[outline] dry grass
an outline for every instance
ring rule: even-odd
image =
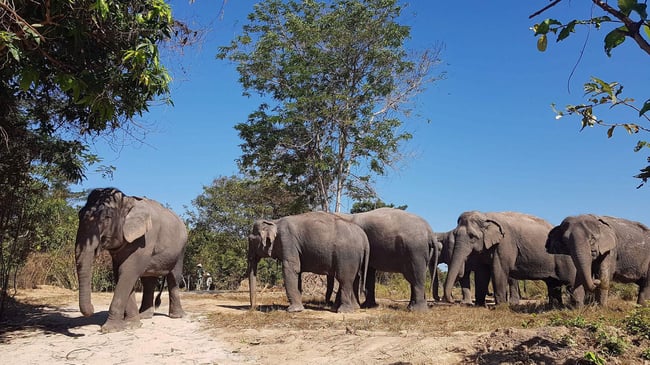
[[[242,310],[236,313],[214,313],[209,316],[210,323],[216,327],[240,329],[280,328],[298,330],[327,329],[368,330],[398,333],[404,331],[426,333],[433,333],[444,336],[460,331],[485,333],[494,331],[500,328],[533,328],[565,324],[575,318],[581,318],[588,322],[600,322],[610,324],[619,323],[635,306],[633,302],[611,298],[608,309],[595,306],[587,306],[581,309],[554,309],[537,301],[530,301],[514,306],[491,306],[487,308],[433,303],[430,310],[423,313],[406,311],[407,301],[401,298],[386,299],[381,297],[379,308],[362,309],[352,314],[334,314],[323,302],[323,298],[316,296],[304,299],[306,308],[312,310],[299,313],[288,313],[284,310],[288,304],[283,290],[258,294],[259,310],[255,311]],[[227,295],[246,304],[247,297],[246,293],[232,293]],[[219,294],[222,299],[224,294]]]

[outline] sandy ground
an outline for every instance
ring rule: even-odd
[[[85,319],[79,311],[74,292],[52,287],[43,287],[35,290],[20,291],[15,298],[19,303],[62,302],[58,305],[37,306],[38,311],[31,311],[2,324],[0,331],[0,364],[280,364],[452,364],[461,362],[464,351],[469,350],[478,334],[458,333],[448,337],[431,337],[419,334],[339,330],[250,329],[236,332],[209,327],[206,318],[207,313],[235,311],[244,315],[242,302],[231,299],[219,300],[218,295],[184,295],[182,301],[187,317],[180,319],[168,319],[165,299],[153,319],[143,320],[142,328],[121,332],[104,334],[100,333],[100,325],[105,321],[112,293],[93,293],[92,299],[97,313]],[[308,309],[300,315],[342,316],[328,311],[316,311]],[[361,313],[348,315],[368,315]]]
[[[361,319],[377,314],[366,310],[350,314],[339,314],[316,308],[288,316],[289,320],[296,318],[285,326],[267,326],[247,329],[219,328],[208,322],[208,315],[233,314],[245,319],[249,315],[247,295],[223,295],[212,293],[199,294],[183,292],[182,303],[187,315],[184,319],[170,319],[167,315],[167,297],[163,294],[163,304],[152,319],[143,320],[142,328],[115,333],[102,334],[99,327],[106,319],[112,293],[93,293],[92,298],[97,314],[84,318],[78,310],[76,292],[44,285],[40,289],[19,291],[10,302],[11,318],[0,323],[0,364],[389,364],[393,365],[420,364],[578,364],[590,346],[580,339],[585,335],[563,327],[548,327],[532,329],[500,329],[490,333],[460,332],[447,331],[445,335],[426,328],[416,331],[389,332],[356,330],[345,326],[314,328],[300,330],[293,322],[306,321],[311,324],[310,318],[327,319],[331,322],[348,319]],[[614,361],[619,364],[636,363],[637,358],[631,361]]]

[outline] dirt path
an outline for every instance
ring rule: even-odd
[[[163,304],[152,319],[144,320],[141,328],[117,333],[101,334],[99,330],[106,317],[112,293],[93,293],[92,300],[98,313],[85,319],[78,310],[77,292],[45,286],[35,290],[20,291],[10,303],[12,318],[0,324],[0,364],[302,364],[442,364],[579,364],[586,351],[594,351],[583,330],[569,329],[565,327],[513,328],[498,329],[489,333],[454,331],[453,327],[443,331],[429,326],[413,326],[414,331],[385,332],[350,328],[346,323],[370,323],[364,328],[373,328],[372,322],[382,315],[378,310],[363,310],[350,314],[339,314],[317,308],[290,315],[280,309],[256,314],[256,321],[250,321],[252,315],[248,310],[247,295],[235,295],[182,293],[182,301],[187,317],[180,319],[167,318],[167,298],[163,295]],[[445,308],[437,308],[443,319],[439,326],[447,325]],[[637,354],[619,363],[636,363]],[[500,312],[486,311],[479,314],[493,315]]]
[[[152,319],[144,320],[141,328],[122,332],[105,334],[99,332],[100,326],[106,319],[108,306],[112,295],[93,293],[93,301],[99,313],[85,319],[78,310],[77,303],[71,302],[59,307],[43,307],[38,315],[29,317],[23,327],[8,331],[2,335],[0,345],[0,363],[29,364],[213,364],[236,364],[253,363],[252,360],[228,350],[226,344],[213,336],[203,326],[204,314],[190,312],[186,318],[175,320],[161,314],[168,312],[165,304]],[[59,289],[47,289],[25,292],[24,297],[30,298],[63,295],[68,298],[70,293]]]
[[[152,319],[144,320],[141,328],[117,333],[101,334],[99,330],[106,317],[111,294],[93,293],[93,303],[98,313],[86,319],[78,310],[76,293],[57,288],[45,287],[40,289],[20,292],[16,298],[19,302],[36,303],[33,311],[24,314],[24,318],[17,318],[4,329],[0,329],[0,363],[31,364],[268,364],[408,364],[455,364],[462,360],[464,351],[469,349],[478,334],[459,333],[445,337],[432,337],[419,334],[322,329],[316,330],[269,329],[234,331],[208,327],[205,316],[210,312],[241,312],[242,301],[219,300],[218,296],[183,295],[183,305],[189,316],[182,319],[171,319],[166,316],[167,308],[165,302]],[[334,312],[306,310],[303,315],[338,316]],[[37,303],[61,303],[45,306]]]

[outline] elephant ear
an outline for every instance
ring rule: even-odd
[[[551,229],[548,236],[546,243],[546,251],[551,254],[570,254],[568,246],[564,243],[563,238],[565,233],[565,229],[562,225],[558,225]]]
[[[277,233],[277,227],[275,223],[271,221],[263,220],[260,229],[260,235],[262,239],[261,243],[264,251],[270,256],[271,256],[275,240]],[[270,241],[267,246],[267,240]]]
[[[612,227],[607,221],[601,218],[599,221],[601,223],[597,232],[595,235],[595,245],[597,250],[600,255],[602,255],[614,249],[616,245],[616,236]]]
[[[503,239],[504,235],[501,225],[497,222],[493,220],[486,220],[483,227],[483,237],[484,245],[485,249],[490,249],[494,245],[498,244]]]
[[[152,228],[152,219],[147,204],[142,200],[137,200],[134,205],[129,211],[125,219],[123,227],[123,235],[125,240],[130,243],[143,236],[148,230]]]

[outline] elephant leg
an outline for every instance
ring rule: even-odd
[[[376,269],[368,266],[365,286],[366,290],[366,294],[365,292],[366,297],[365,301],[362,306],[364,308],[373,308],[377,306],[375,295],[375,287],[376,273]],[[340,287],[339,290],[340,293]]]
[[[472,300],[471,289],[471,279],[470,275],[471,271],[468,265],[465,266],[465,271],[462,278],[459,280],[461,288],[462,294],[461,304],[471,305],[473,304]]]
[[[185,316],[185,313],[182,307],[180,297],[180,280],[182,280],[182,258],[180,258],[173,270],[166,276],[168,288],[169,296],[169,318],[181,318]]]
[[[301,293],[299,289],[300,274],[300,270],[296,270],[293,264],[289,261],[285,260],[283,263],[283,272],[285,288],[286,292],[289,302],[289,306],[287,309],[288,312],[298,312],[304,310]]]
[[[546,280],[548,296],[549,303],[552,308],[557,308],[562,306],[562,286],[560,282],[552,279]]]
[[[127,327],[131,325],[132,322],[139,322],[140,318],[135,294],[135,290],[132,290],[126,305],[124,319],[127,323]],[[139,325],[136,326],[139,327]]]
[[[585,290],[583,285],[579,285],[569,290],[570,298],[570,305],[576,308],[581,308],[584,306],[585,302]]]
[[[325,298],[326,305],[332,305],[331,297],[333,293],[334,283],[334,279],[335,281],[334,275],[327,275],[327,280]]]
[[[359,308],[358,302],[356,298],[354,287],[354,277],[350,277],[343,274],[341,275],[336,275],[339,283],[339,293],[340,293],[338,306],[336,310],[338,314],[339,313],[349,313],[354,311]]]
[[[495,302],[497,305],[507,303],[508,276],[508,273],[504,269],[498,257],[494,257],[492,269]]]
[[[425,311],[429,309],[426,300],[425,292],[426,270],[426,264],[422,270],[417,270],[415,267],[411,268],[411,272],[405,275],[411,286],[411,296],[409,304],[407,309],[414,311]]]
[[[509,278],[508,277],[509,293],[509,298],[508,300],[510,304],[515,305],[519,304],[520,300],[519,281],[515,279]]]
[[[432,280],[432,294],[434,301],[438,302],[441,299],[439,293],[439,280],[440,272],[438,268],[435,268],[435,269]]]
[[[152,318],[154,313],[154,294],[158,281],[158,277],[142,277],[141,280],[143,288],[142,295],[142,300],[141,305],[139,310],[140,314],[140,318],[145,319]]]
[[[596,296],[598,303],[602,306],[607,306],[608,295],[612,274],[610,270],[610,264],[613,260],[610,259],[611,255],[607,255],[609,256],[601,262],[599,266],[600,268],[598,271],[598,279],[600,280],[600,284],[597,287],[596,292]]]
[[[639,291],[638,295],[637,304],[642,305],[644,305],[647,300],[650,299],[650,268],[649,268],[645,275],[645,277],[643,278],[638,282],[639,286]]]
[[[139,318],[137,307],[133,293],[133,289],[137,280],[141,274],[140,272],[135,274],[130,272],[127,273],[119,272],[118,268],[114,267],[114,274],[117,279],[117,283],[115,287],[114,294],[109,309],[108,318],[100,330],[105,333],[121,331],[128,328],[134,328],[141,325]],[[129,324],[125,319],[125,314],[129,315]],[[131,305],[133,307],[127,307]]]
[[[488,293],[489,284],[491,279],[491,271],[489,266],[485,265],[478,265],[474,272],[475,286],[475,306],[486,307],[486,297]],[[469,271],[466,276],[469,278]],[[471,297],[469,302],[471,305]]]

